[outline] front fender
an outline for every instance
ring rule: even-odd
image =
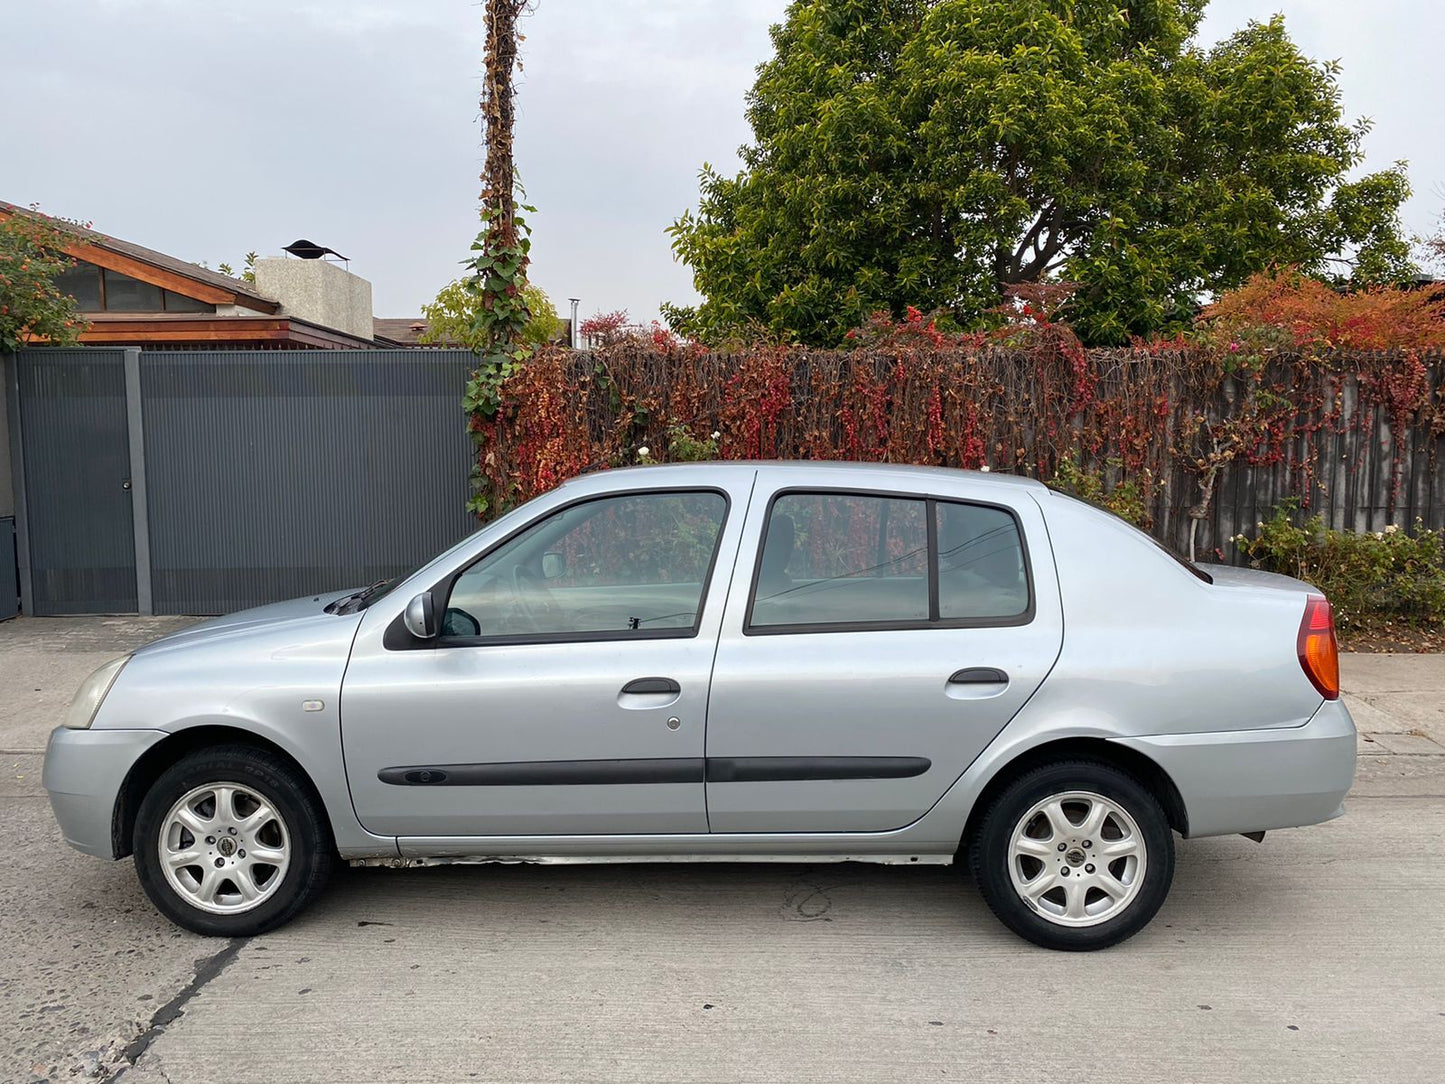
[[[200,727],[217,727],[255,736],[285,751],[307,773],[325,805],[339,850],[346,857],[396,854],[395,839],[366,832],[355,815],[344,769],[339,708],[340,690],[359,616],[336,616],[318,612],[301,618],[288,614],[278,621],[225,625],[210,633],[161,641],[136,653],[111,688],[91,727],[96,730],[158,730],[175,736]]]

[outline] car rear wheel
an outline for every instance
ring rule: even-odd
[[[304,908],[322,890],[335,862],[329,827],[305,780],[283,759],[246,746],[227,746],[188,754],[163,773],[141,801],[132,841],[138,876],[147,895],[161,912],[184,928],[209,936],[247,936],[279,927]]]
[[[1167,896],[1173,873],[1173,840],[1167,817],[1155,796],[1133,776],[1110,765],[1087,760],[1040,765],[1011,782],[990,803],[969,846],[969,866],[984,898],[1001,922],[1028,940],[1047,948],[1078,951],[1110,947],[1139,932],[1152,918]]]

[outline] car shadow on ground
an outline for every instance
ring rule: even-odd
[[[963,929],[973,938],[1031,949],[998,924],[962,867],[884,866],[861,863],[656,862],[608,865],[490,863],[402,869],[342,868],[320,902],[296,921],[314,932],[329,926],[430,930],[437,937],[474,930],[482,924],[499,936],[548,928],[563,934],[604,926],[613,937],[649,937],[695,929],[700,920],[716,934],[775,931],[782,923],[814,925],[823,933],[905,927],[917,933],[955,936]],[[1260,908],[1289,908],[1289,887],[1270,874],[1259,846],[1241,839],[1176,842],[1178,854],[1173,892],[1145,935],[1152,939],[1205,928],[1220,936],[1251,925]]]

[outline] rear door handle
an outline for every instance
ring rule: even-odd
[[[949,678],[949,685],[968,686],[1006,684],[1009,680],[1007,673],[997,668],[981,667],[976,667],[959,670]]]
[[[672,679],[659,677],[648,677],[633,680],[623,687],[621,691],[623,695],[679,695],[681,691],[679,683]]]

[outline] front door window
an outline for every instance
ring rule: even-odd
[[[717,491],[636,493],[590,501],[567,507],[521,532],[471,566],[454,582],[447,605],[442,643],[469,643],[498,640],[675,638],[695,635],[727,510],[727,499]]]

